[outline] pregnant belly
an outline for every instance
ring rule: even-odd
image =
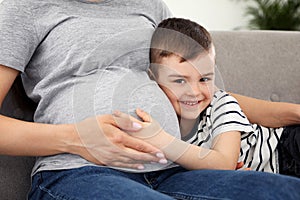
[[[74,116],[79,120],[75,120],[78,121],[89,116],[105,114],[110,114],[116,109],[136,117],[135,112],[135,108],[141,108],[151,114],[152,117],[156,119],[165,130],[176,137],[180,136],[177,118],[172,106],[165,95],[160,89],[157,84],[149,79],[146,72],[138,71],[134,71],[127,69],[118,69],[111,70],[104,70],[89,77],[88,85],[86,82],[84,89],[81,84],[75,86],[74,95]],[[79,95],[84,92],[86,95]],[[75,105],[77,101],[79,105]]]

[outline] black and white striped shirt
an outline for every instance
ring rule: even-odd
[[[224,91],[220,90],[215,93],[211,103],[199,116],[199,122],[190,134],[183,139],[190,143],[207,148],[212,148],[213,139],[220,134],[229,131],[241,131],[241,144],[240,161],[244,161],[245,164],[243,168],[249,167],[253,170],[278,173],[278,162],[276,150],[277,145],[282,132],[282,128],[276,129],[263,127],[255,124],[251,124],[245,116],[240,107],[236,99]]]

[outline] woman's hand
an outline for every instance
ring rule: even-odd
[[[143,164],[151,162],[165,162],[164,154],[157,148],[140,139],[132,137],[118,128],[118,123],[113,115],[103,115],[101,116],[88,118],[79,123],[75,124],[76,133],[72,143],[68,145],[72,147],[72,153],[77,154],[96,164],[116,167],[120,167],[140,169],[144,168]],[[129,122],[122,125],[132,133],[139,130],[142,126],[138,123]]]

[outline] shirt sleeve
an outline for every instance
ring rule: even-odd
[[[35,28],[35,22],[33,14],[29,4],[24,1],[4,0],[0,5],[0,64],[24,72],[26,66],[34,52],[39,43]]]
[[[163,20],[169,18],[173,16],[167,5],[161,0],[155,0],[150,3],[153,4],[154,4],[153,7],[155,14],[154,13],[155,19],[155,26],[156,26]]]
[[[164,19],[172,17],[173,15],[168,7],[165,3],[166,2],[162,2],[163,5],[162,6],[163,11],[162,12],[162,19]]]
[[[253,131],[252,126],[241,109],[236,99],[227,93],[223,91],[222,91],[215,93],[215,97],[214,102],[212,105],[211,114],[211,118],[212,134],[214,137],[222,133],[232,131],[249,132]]]

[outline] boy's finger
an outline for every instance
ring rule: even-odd
[[[137,110],[136,108],[136,112],[139,117],[145,122],[151,122],[152,120],[152,119],[150,115],[144,111],[138,108]]]
[[[142,126],[139,122],[139,121],[129,115],[126,114],[119,111],[114,111],[113,115],[116,126],[117,126],[123,130],[128,131],[137,131],[141,129],[142,127]]]
[[[242,161],[240,162],[238,162],[236,166],[236,169],[239,169],[243,167],[244,166],[244,162]]]

